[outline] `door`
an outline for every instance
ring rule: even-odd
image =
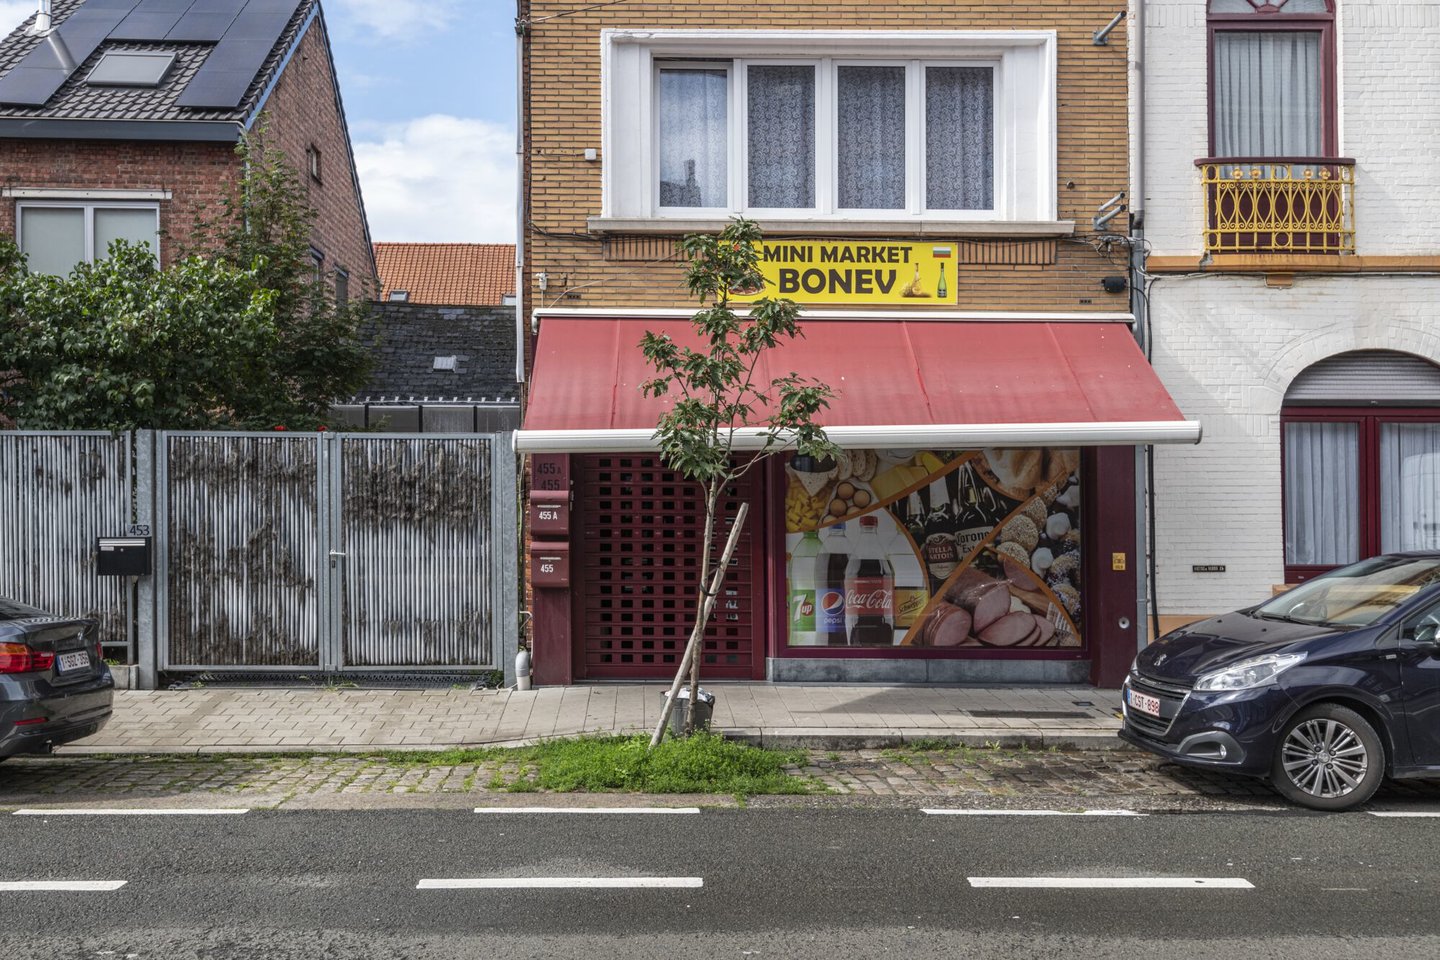
[[[1413,750],[1413,763],[1419,765],[1440,765],[1440,603],[1405,622],[1402,628],[1398,652],[1407,726]]]

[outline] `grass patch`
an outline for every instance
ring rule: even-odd
[[[382,752],[362,759],[384,760],[393,765],[448,766],[499,762],[503,768],[490,776],[486,787],[513,792],[578,792],[713,793],[743,796],[759,794],[803,794],[815,790],[811,783],[786,773],[784,767],[804,762],[804,750],[770,751],[702,732],[686,739],[667,739],[651,752],[648,735],[596,737],[551,740],[525,747]]]

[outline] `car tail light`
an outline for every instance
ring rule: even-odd
[[[0,643],[0,674],[14,674],[40,671],[50,669],[54,662],[54,654],[34,651],[26,645],[15,643]]]

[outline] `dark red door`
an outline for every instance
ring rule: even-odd
[[[675,675],[694,621],[704,521],[703,499],[698,485],[681,479],[650,453],[576,456],[577,475],[575,479],[579,583],[574,584],[577,679],[667,679]],[[713,553],[718,556],[728,535],[728,524],[743,500],[752,508],[704,639],[701,679],[763,679],[764,588],[759,546],[763,542],[762,471],[757,469],[743,478],[723,497]]]

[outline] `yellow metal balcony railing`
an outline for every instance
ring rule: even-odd
[[[1343,158],[1207,158],[1198,161],[1206,196],[1206,252],[1212,254],[1278,253],[1283,254],[1351,254],[1355,253],[1354,206],[1354,160]]]

